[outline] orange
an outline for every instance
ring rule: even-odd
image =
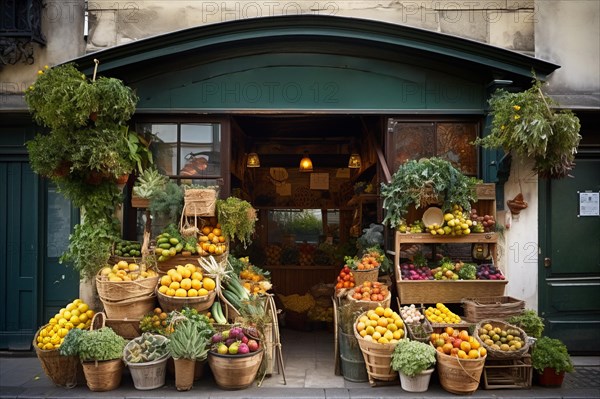
[[[467,341],[463,340],[460,344],[460,349],[467,353],[471,350],[471,344]]]
[[[462,359],[464,359],[468,358],[467,353],[464,351],[463,350],[459,350],[458,353],[458,357]]]
[[[193,280],[202,280],[203,278],[202,272],[196,271],[194,272],[193,272],[190,278]]]
[[[166,295],[171,296],[175,296],[176,292],[176,290],[171,288],[169,288],[166,293]]]
[[[181,288],[180,288],[176,290],[175,295],[177,297],[186,297],[187,295],[187,291],[185,289]]]
[[[212,278],[208,277],[204,277],[202,281],[202,287],[208,291],[213,291],[216,287],[216,283]]]
[[[160,293],[164,294],[168,291],[169,287],[165,285],[161,285],[158,290],[159,290]]]
[[[214,228],[212,231],[212,233],[216,236],[220,236],[222,233],[221,229],[217,228]]]
[[[210,233],[211,233],[211,227],[209,226],[204,226],[202,229],[202,233],[206,236]]]
[[[454,333],[454,331],[453,327],[448,326],[447,328],[446,326],[445,332],[450,336],[452,336]]]
[[[169,286],[170,289],[176,290],[180,288],[180,283],[176,281],[173,281]]]
[[[192,280],[188,279],[190,278],[185,278],[181,281],[180,286],[181,288],[185,290],[189,290],[192,286]]]
[[[196,290],[200,289],[202,286],[202,284],[200,280],[196,279],[192,279],[191,282],[191,287]]]
[[[480,357],[480,355],[479,351],[475,349],[471,349],[468,353],[468,357],[472,359],[476,359]]]
[[[163,286],[167,286],[168,288],[172,282],[171,277],[169,275],[165,275],[161,277],[161,285]]]
[[[450,343],[445,343],[442,347],[444,353],[446,354],[450,354],[451,351],[453,347],[454,346]]]
[[[191,276],[192,272],[189,268],[184,268],[183,270],[182,268],[181,274],[184,279],[189,278]]]
[[[197,297],[198,295],[198,291],[195,289],[192,288],[187,291],[187,296],[190,297]]]
[[[180,282],[183,278],[181,274],[179,272],[175,271],[171,276],[171,280],[174,282]]]
[[[479,351],[480,356],[482,357],[486,356],[487,352],[486,348],[480,347],[478,351]]]
[[[459,333],[459,338],[463,340],[464,341],[468,341],[469,339],[469,334],[467,330],[461,330]]]

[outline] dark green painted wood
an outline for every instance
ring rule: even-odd
[[[182,70],[177,70],[133,84],[140,98],[137,111],[142,112],[146,109],[165,109],[186,110],[265,109],[292,110],[331,109],[374,110],[383,113],[389,110],[419,110],[481,113],[484,103],[484,91],[479,83],[457,76],[427,68],[357,57],[316,54],[264,54],[220,61]]]
[[[598,192],[600,188],[600,159],[578,159],[572,174],[574,178],[546,181],[540,181],[539,190],[540,205],[539,210],[540,229],[539,282],[539,311],[546,320],[547,327],[546,334],[563,340],[571,351],[580,352],[598,352],[591,338],[596,337],[600,326],[600,246],[600,217],[578,217],[578,191],[591,190]],[[544,267],[544,258],[551,258],[551,267]]]
[[[311,15],[242,19],[216,24],[205,25],[153,37],[103,51],[99,71],[112,75],[118,71],[143,73],[144,66],[171,68],[180,59],[200,53],[204,60],[210,60],[217,55],[222,58],[231,58],[230,50],[237,55],[257,43],[262,46],[262,53],[268,53],[275,47],[290,49],[301,43],[306,49],[317,48],[324,43],[328,49],[327,53],[334,53],[345,46],[352,44],[364,50],[355,53],[367,58],[383,49],[392,50],[397,53],[411,55],[417,54],[424,58],[436,59],[448,65],[476,66],[488,71],[488,76],[498,79],[508,78],[512,75],[530,80],[532,68],[541,79],[556,69],[557,65],[487,44],[408,26],[355,18]],[[76,60],[90,75],[94,66],[93,60],[98,55],[90,54]]]
[[[44,218],[43,251],[44,256],[43,281],[42,322],[48,320],[75,298],[79,297],[79,277],[75,270],[68,265],[60,264],[58,260],[61,254],[67,249],[69,236],[79,219],[78,211],[72,207],[71,203],[60,194],[52,184],[48,185],[44,185],[45,192],[46,214]]]
[[[38,263],[39,259],[38,222],[38,178],[31,170],[27,161],[23,160],[19,162],[0,162],[0,184],[7,189],[0,202],[0,223],[2,230],[0,235],[2,248],[2,279],[0,285],[5,296],[0,304],[0,335],[2,339],[0,347],[15,350],[24,350],[30,348],[33,336],[38,326]]]

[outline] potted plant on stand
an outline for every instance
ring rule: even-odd
[[[399,372],[402,389],[409,392],[423,392],[427,391],[432,372],[436,363],[436,351],[434,347],[425,343],[413,340],[406,339],[398,341],[391,358],[391,365],[394,370]]]
[[[93,329],[95,319],[99,316],[95,316],[90,330],[71,329],[65,337],[66,344],[63,353],[66,355],[78,355],[81,361],[88,388],[93,391],[101,392],[116,389],[120,384],[124,365],[122,360],[123,352],[126,343],[125,339],[118,335],[109,327],[104,327],[104,317],[102,320],[102,327],[98,329]],[[103,315],[101,312],[96,315]]]
[[[174,331],[169,337],[169,341],[167,346],[169,353],[174,358],[175,372],[175,384],[178,391],[185,391],[190,390],[193,386],[196,362],[201,361],[206,359],[209,348],[209,338],[199,330],[195,322],[187,318],[183,318],[178,321]]]
[[[440,158],[433,157],[417,161],[412,159],[401,165],[392,177],[392,181],[388,184],[382,183],[381,190],[381,195],[386,213],[383,223],[389,223],[391,228],[399,228],[403,223],[411,205],[418,208],[441,203],[444,212],[452,209],[452,205],[459,205],[466,211],[471,210],[471,204],[477,200],[476,189],[477,179],[465,175],[449,162]]]
[[[547,337],[540,337],[534,344],[531,356],[532,366],[538,373],[539,380],[538,381],[540,385],[547,386],[560,387],[563,381],[565,372],[572,372],[574,368],[570,356],[564,343],[560,340]]]

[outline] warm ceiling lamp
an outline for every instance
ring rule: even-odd
[[[356,153],[352,153],[350,156],[349,160],[348,167],[351,168],[357,169],[361,167],[361,158],[360,154]]]
[[[250,153],[249,152],[247,159],[247,165],[245,165],[249,168],[253,168],[260,167],[260,160],[258,154],[254,152]]]
[[[308,155],[307,151],[305,151],[304,156],[301,160],[300,162],[299,171],[302,172],[312,172],[313,170],[313,165],[311,160]]]

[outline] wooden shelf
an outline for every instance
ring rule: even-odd
[[[488,244],[495,266],[497,262],[497,250],[498,234],[494,232],[486,233],[474,233],[464,236],[433,236],[429,233],[409,234],[396,232],[395,241],[395,259],[394,264],[398,296],[401,304],[435,303],[439,302],[448,303],[460,303],[463,298],[472,297],[503,296],[507,280],[416,280],[403,280],[400,268],[400,248],[402,244]]]

